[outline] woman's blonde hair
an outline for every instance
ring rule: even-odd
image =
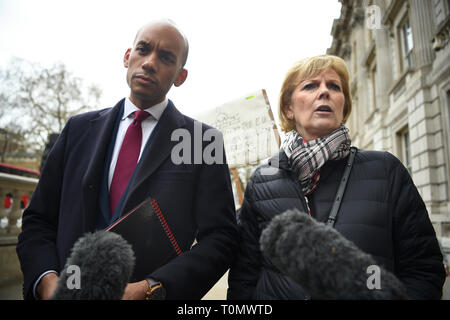
[[[296,128],[294,119],[290,119],[285,116],[284,112],[291,104],[291,98],[295,89],[302,81],[318,75],[327,69],[333,69],[339,76],[341,81],[343,93],[345,98],[343,121],[345,123],[351,112],[352,106],[350,89],[349,84],[349,74],[344,60],[339,57],[331,55],[320,55],[304,59],[303,59],[298,62],[289,70],[284,79],[279,98],[279,107],[278,111],[281,128],[285,133]]]

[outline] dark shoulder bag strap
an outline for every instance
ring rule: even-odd
[[[357,149],[356,147],[351,147],[347,165],[346,166],[337,192],[334,201],[327,223],[328,226],[334,227],[336,219],[343,197],[348,180],[353,164]]]

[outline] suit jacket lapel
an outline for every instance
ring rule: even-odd
[[[128,211],[145,199],[139,199],[133,195],[136,193],[134,191],[145,182],[170,155],[173,148],[179,141],[171,141],[171,135],[174,130],[185,126],[184,116],[178,111],[170,100],[169,101],[168,105],[163,113],[148,142],[146,148],[136,169],[133,180],[130,185],[129,190],[126,196],[121,214]]]
[[[99,205],[99,197],[105,165],[105,157],[112,138],[113,129],[124,100],[123,99],[113,108],[101,112],[97,118],[91,120],[89,128],[88,138],[87,142],[91,147],[90,151],[92,156],[82,181],[82,187],[85,218],[85,226],[86,230],[94,230],[98,216],[102,214]]]

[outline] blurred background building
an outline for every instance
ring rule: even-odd
[[[450,0],[433,0],[429,1],[417,0],[339,0],[342,4],[340,17],[335,19],[331,32],[333,39],[332,44],[326,53],[340,56],[345,60],[351,74],[351,91],[353,99],[353,111],[347,123],[350,131],[353,144],[360,148],[367,149],[386,150],[397,156],[408,169],[426,205],[438,237],[450,237],[450,192],[449,188],[450,174],[450,53],[449,37],[450,27]]]

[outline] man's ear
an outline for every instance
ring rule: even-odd
[[[185,81],[187,77],[188,73],[188,71],[187,70],[183,68],[180,72],[177,78],[174,82],[174,85],[177,87],[181,86]]]
[[[128,68],[129,64],[129,60],[131,51],[131,48],[130,48],[128,49],[127,49],[126,53],[125,53],[123,61],[124,63],[124,67],[127,68]]]

